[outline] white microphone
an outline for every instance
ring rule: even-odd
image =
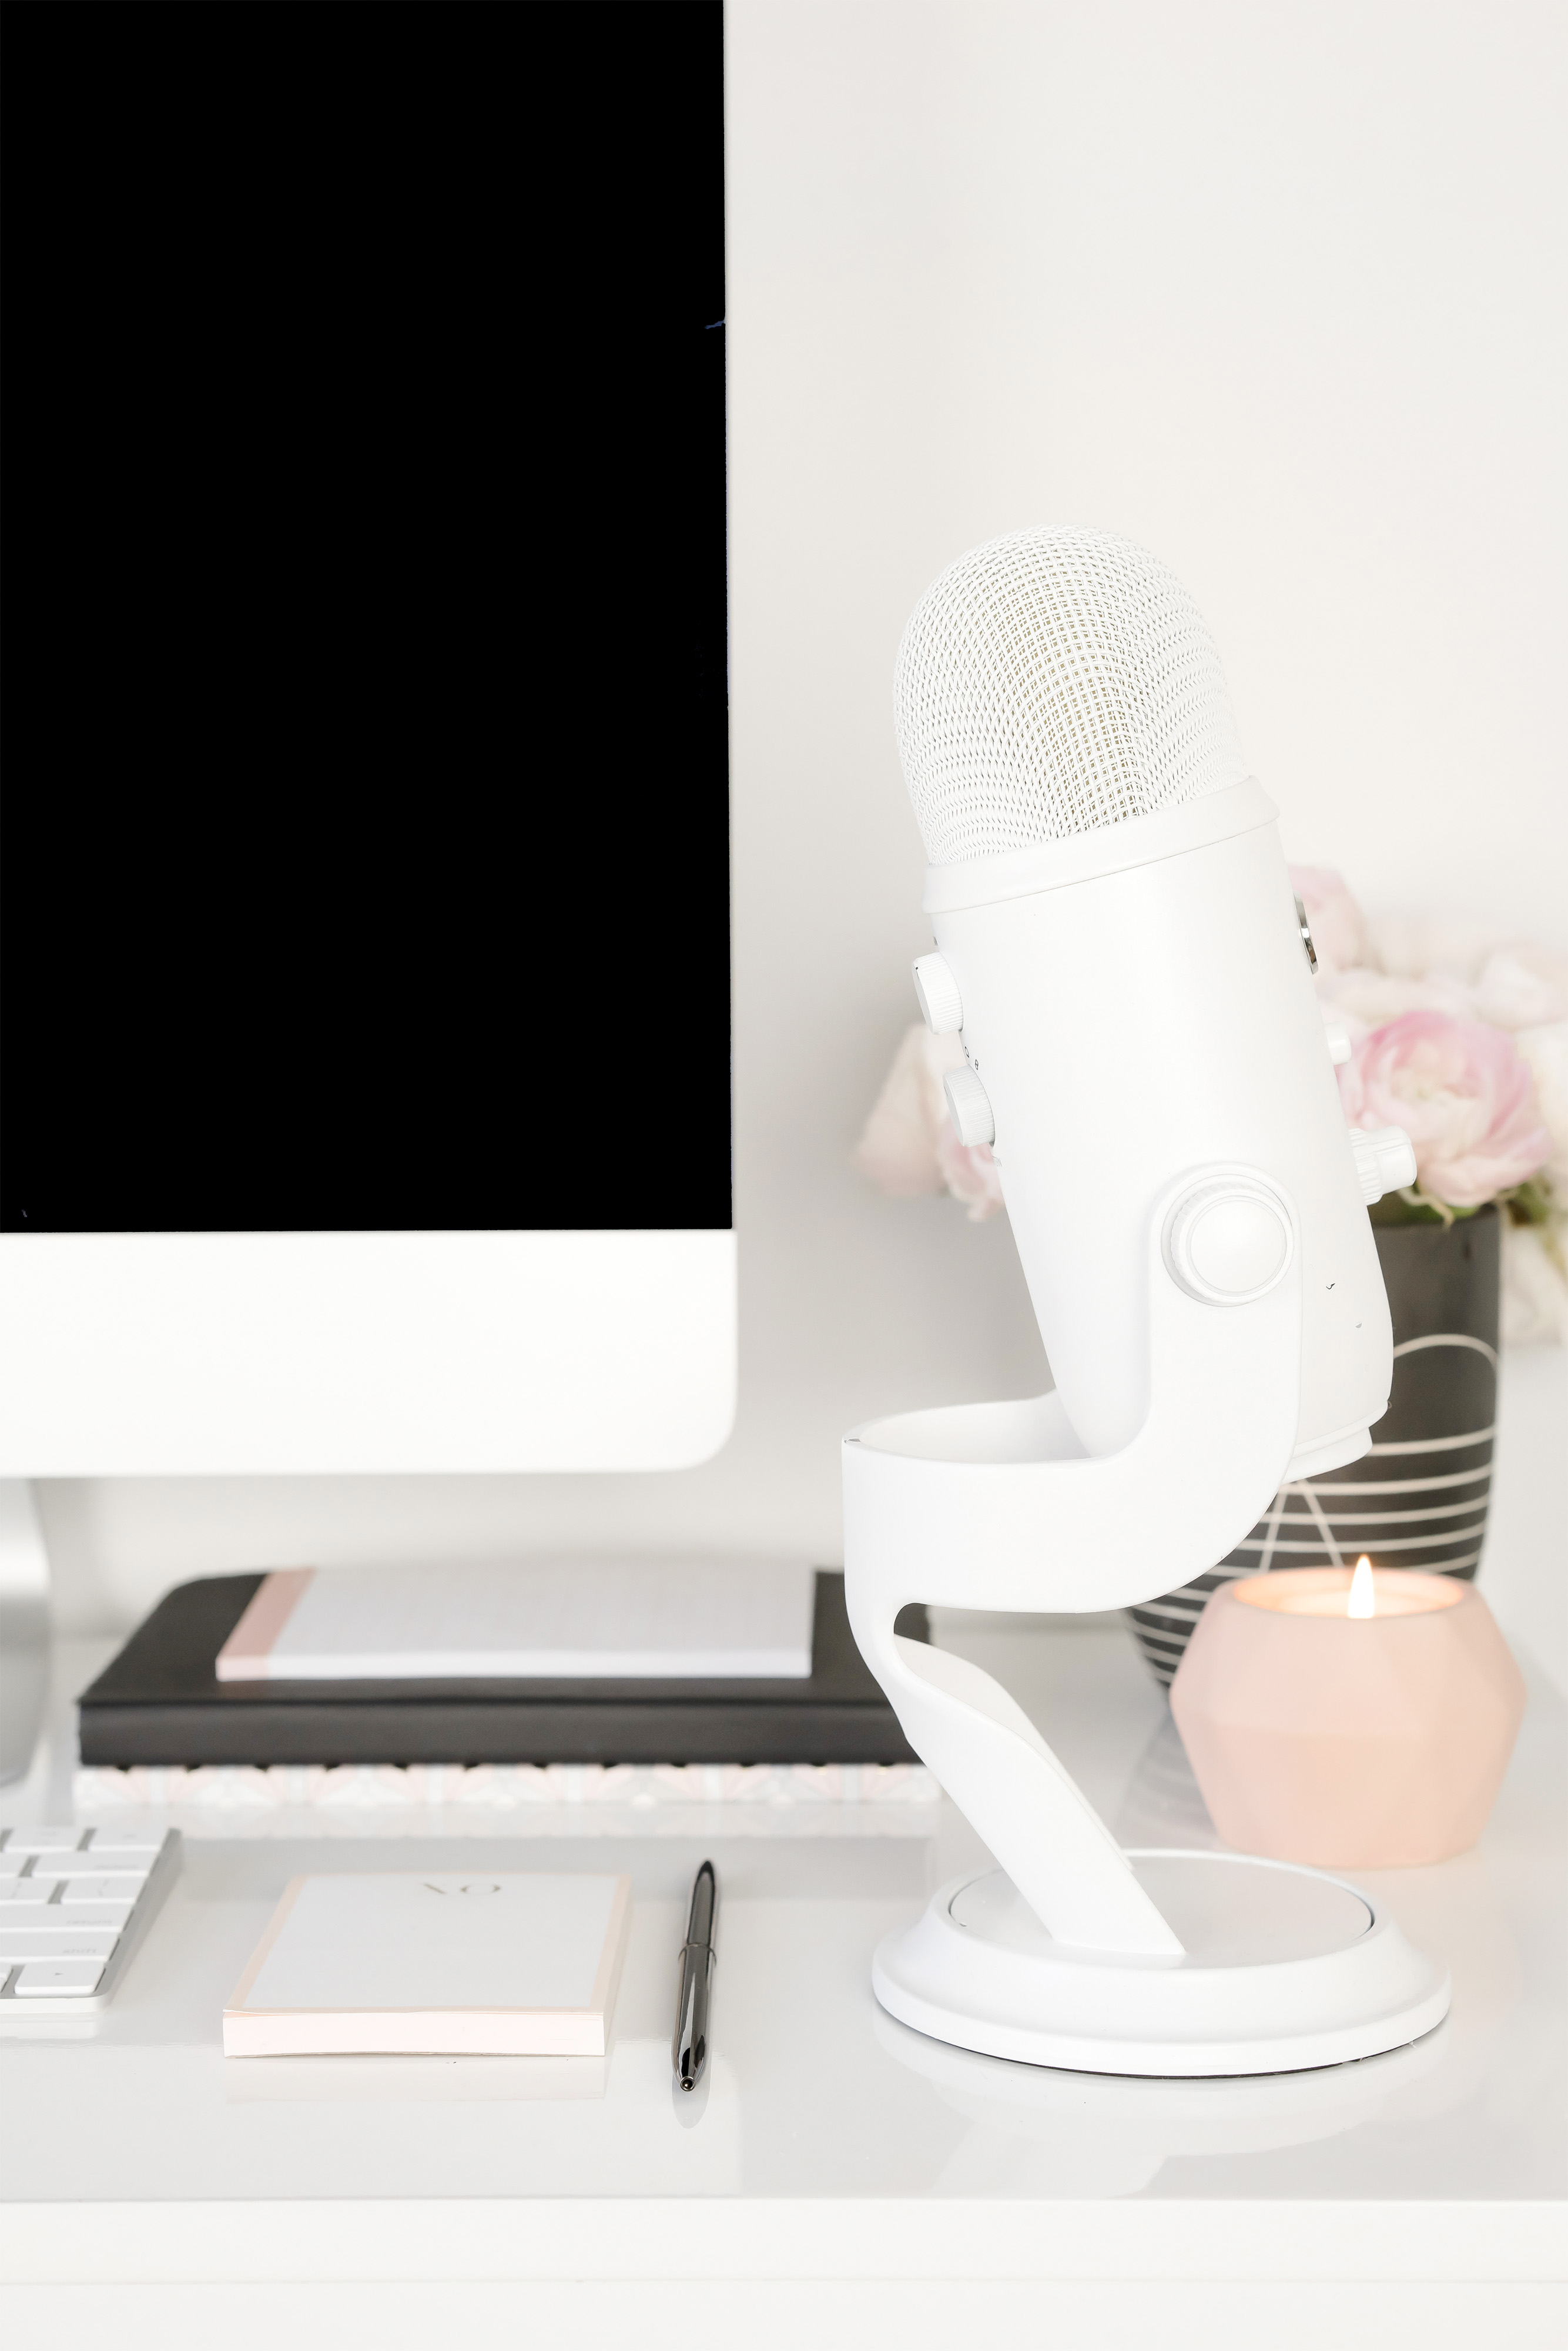
[[[1149,1220],[1154,1204],[1189,1169],[1196,1187],[1168,1206],[1162,1242],[1166,1268],[1187,1293],[1218,1308],[1262,1296],[1299,1254],[1302,1319],[1300,1412],[1289,1477],[1341,1465],[1363,1452],[1388,1399],[1393,1338],[1366,1202],[1416,1175],[1408,1142],[1396,1129],[1354,1139],[1346,1129],[1272,806],[1245,767],[1217,652],[1193,601],[1164,564],[1134,544],[1106,533],[1037,528],[988,541],[945,569],[915,607],[898,654],[894,704],[904,772],[930,862],[924,901],[938,947],[915,964],[916,993],[931,1027],[961,1033],[967,1064],[946,1081],[960,1139],[994,1144],[1005,1199],[1062,1407],[1086,1453],[1103,1456],[1129,1444],[1149,1408]]]
[[[1147,552],[1107,534],[1032,530],[988,543],[946,570],[916,606],[898,655],[897,718],[905,773],[931,860],[925,895],[937,949],[916,963],[916,992],[934,1029],[961,1034],[967,1061],[947,1086],[961,1138],[990,1143],[1057,1386],[1047,1397],[904,1413],[864,1424],[843,1441],[845,1597],[854,1635],[915,1748],[989,1848],[1001,1874],[938,1888],[923,1919],[878,1947],[872,1980],[882,2005],[916,2029],[992,2054],[1119,2073],[1258,2072],[1375,2053],[1427,2030],[1447,2010],[1447,1979],[1390,1932],[1388,1967],[1354,1918],[1320,1948],[1303,1928],[1270,1940],[1281,1881],[1271,1865],[1191,1854],[1125,1855],[1021,1707],[971,1660],[895,1632],[909,1601],[1001,1611],[1112,1608],[1186,1582],[1241,1540],[1282,1482],[1355,1458],[1387,1404],[1391,1325],[1365,1202],[1415,1172],[1407,1140],[1392,1129],[1355,1142],[1345,1127],[1272,806],[1244,767],[1216,652],[1190,598]],[[1185,1964],[1218,1916],[1256,1965]],[[1326,1882],[1291,1897],[1328,1904],[1344,1894]]]

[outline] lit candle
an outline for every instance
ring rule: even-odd
[[[1506,1767],[1525,1703],[1522,1680],[1486,1604],[1473,1585],[1431,1573],[1376,1570],[1365,1555],[1354,1566],[1275,1571],[1228,1583],[1209,1601],[1171,1687],[1172,1711],[1218,1834],[1239,1850],[1327,1867],[1376,1867],[1432,1862],[1466,1849],[1480,1834]]]
[[[1441,1575],[1407,1570],[1376,1572],[1364,1553],[1352,1573],[1342,1567],[1279,1571],[1238,1582],[1228,1588],[1243,1604],[1289,1615],[1327,1617],[1364,1621],[1427,1613],[1458,1605],[1470,1587]]]

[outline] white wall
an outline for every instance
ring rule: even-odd
[[[1563,942],[1568,820],[1561,738],[1563,593],[1563,10],[1535,0],[730,0],[729,97],[737,1204],[742,1243],[742,1403],[734,1440],[707,1468],[669,1478],[76,1482],[42,1489],[61,1619],[78,1629],[124,1625],[172,1581],[224,1567],[692,1543],[839,1556],[838,1436],[868,1413],[1042,1384],[1046,1376],[1005,1226],[970,1227],[950,1202],[884,1203],[849,1172],[845,1157],[911,1004],[906,965],[927,939],[917,910],[922,855],[898,774],[890,718],[890,669],[904,616],[934,571],[977,539],[1031,521],[1103,525],[1148,543],[1188,582],[1221,645],[1249,759],[1281,806],[1292,854],[1342,866],[1366,903],[1465,909]],[[1561,1355],[1532,1387],[1562,1426]],[[1521,1553],[1505,1580],[1529,1617],[1531,1564]],[[636,1198],[641,1135],[627,1140],[628,1213]]]

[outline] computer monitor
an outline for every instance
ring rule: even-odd
[[[653,4],[448,11],[126,12],[79,42],[45,16],[11,27],[12,183],[48,192],[9,215],[8,714],[0,1028],[0,1475],[639,1469],[694,1463],[725,1440],[736,1386],[729,1026],[722,7]]]

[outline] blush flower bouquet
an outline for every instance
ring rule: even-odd
[[[1336,872],[1293,867],[1292,883],[1306,907],[1319,960],[1318,992],[1325,1012],[1343,1022],[1354,1049],[1337,1074],[1347,1119],[1355,1125],[1398,1124],[1411,1136],[1417,1163],[1417,1184],[1378,1202],[1370,1212],[1375,1224],[1457,1223],[1495,1202],[1504,1220],[1502,1336],[1514,1343],[1568,1340],[1568,1270],[1563,1245],[1568,1216],[1568,956],[1473,925],[1401,916],[1366,920]]]
[[[1417,1184],[1376,1204],[1374,1222],[1453,1224],[1496,1202],[1504,1221],[1503,1336],[1512,1343],[1568,1340],[1568,957],[1480,927],[1402,916],[1367,920],[1337,872],[1295,866],[1291,883],[1306,906],[1318,959],[1317,990],[1325,1015],[1343,1023],[1354,1050],[1337,1074],[1348,1123],[1371,1128],[1395,1123],[1410,1134],[1417,1162]],[[980,1222],[1003,1207],[1000,1177],[988,1147],[961,1145],[947,1113],[941,1080],[964,1059],[957,1037],[935,1038],[919,1023],[906,1031],[853,1154],[853,1165],[883,1192],[897,1196],[950,1193]]]
[[[965,1063],[963,1047],[957,1035],[935,1036],[920,1022],[907,1029],[852,1157],[852,1164],[886,1195],[901,1198],[947,1193],[966,1205],[971,1222],[985,1222],[1003,1207],[999,1176],[989,1145],[966,1146],[960,1143],[946,1106],[942,1078]]]

